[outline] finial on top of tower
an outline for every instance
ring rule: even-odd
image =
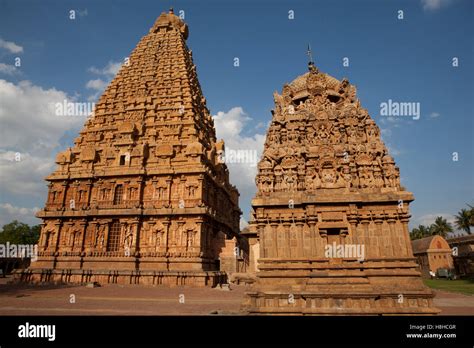
[[[159,29],[164,27],[166,28],[173,27],[179,30],[185,39],[189,38],[188,37],[188,28],[185,22],[179,17],[175,15],[172,6],[168,13],[164,12],[159,16],[154,25],[150,30],[150,32],[157,33]]]
[[[315,71],[317,70],[314,64],[314,63],[312,55],[312,51],[309,43],[308,45],[307,53],[309,60],[308,65],[308,69],[311,71]]]

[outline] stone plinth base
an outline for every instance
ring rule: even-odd
[[[401,258],[399,259],[374,259],[361,262],[354,260],[346,260],[335,263],[330,261],[320,259],[306,260],[288,260],[260,259],[260,270],[257,274],[257,279],[245,297],[241,308],[251,314],[312,315],[431,315],[439,313],[439,310],[433,307],[433,299],[434,295],[430,289],[424,286],[412,258]]]
[[[432,297],[431,293],[419,293],[405,294],[403,302],[399,302],[398,294],[359,294],[355,293],[351,294],[335,293],[330,295],[321,293],[307,292],[284,293],[282,292],[247,292],[242,308],[250,314],[259,315],[271,314],[272,315],[431,315],[438,314],[439,310],[433,308]]]
[[[147,286],[156,286],[160,285],[172,287],[177,286],[208,287],[213,287],[227,282],[227,276],[225,272],[215,271],[204,271],[200,272],[186,271],[147,271],[125,270],[119,271],[107,270],[67,269],[29,269],[21,271],[14,272],[14,281],[37,284],[41,283],[70,284],[83,284],[96,282],[100,284],[144,285]]]

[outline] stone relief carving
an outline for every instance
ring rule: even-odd
[[[341,189],[375,189],[390,188],[394,190],[400,190],[398,170],[380,138],[380,131],[365,109],[361,107],[356,97],[356,88],[346,79],[339,81],[313,68],[309,72],[300,76],[291,83],[284,85],[281,95],[275,91],[273,95],[275,107],[272,112],[273,117],[267,136],[256,179],[258,194],[268,194],[272,192],[322,188]],[[329,164],[321,159],[336,156],[342,157],[341,161]],[[319,159],[314,165],[312,158]]]

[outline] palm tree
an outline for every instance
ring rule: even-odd
[[[421,231],[422,238],[430,236],[432,234],[431,231],[431,226],[427,226],[421,225],[419,227]]]
[[[455,223],[457,228],[466,232],[471,235],[470,227],[473,221],[472,207],[471,210],[463,209],[455,216]]]
[[[419,225],[418,227],[412,229],[411,234],[410,232],[410,237],[412,240],[419,239],[423,238],[429,235],[430,235],[429,230],[429,228],[423,225]]]
[[[470,226],[474,226],[474,207],[468,204],[468,205],[470,209],[469,208],[470,218]]]
[[[410,239],[413,240],[419,239],[421,238],[420,236],[420,232],[419,228],[413,228],[410,233]]]
[[[453,231],[451,224],[447,222],[447,220],[440,216],[438,216],[433,224],[430,226],[431,234],[436,235],[441,235],[442,237],[446,237],[447,233]]]

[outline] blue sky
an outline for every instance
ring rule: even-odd
[[[46,185],[41,179],[52,170],[55,153],[70,145],[85,119],[60,123],[45,105],[63,96],[80,101],[94,100],[113,75],[114,69],[131,51],[142,36],[146,34],[160,13],[174,7],[176,13],[183,10],[190,32],[188,46],[192,49],[199,79],[212,114],[221,116],[216,124],[218,135],[233,144],[244,143],[260,151],[273,102],[272,93],[307,70],[306,46],[310,43],[318,69],[339,79],[346,77],[357,86],[360,101],[382,130],[383,138],[401,170],[402,184],[416,195],[411,207],[411,226],[432,222],[438,214],[452,220],[452,215],[474,201],[473,120],[474,79],[473,56],[474,1],[437,0],[288,1],[61,1],[0,1],[0,83],[0,162],[0,225],[15,218],[34,224],[33,210],[44,205]],[[404,102],[418,102],[421,106],[420,120],[380,117],[380,103],[390,100]],[[231,177],[242,192],[241,207],[247,220],[254,185],[248,168],[231,166]],[[25,154],[20,164],[10,160],[14,152]],[[76,20],[69,19],[69,10],[76,10]],[[453,56],[459,58],[459,67],[452,67]],[[14,67],[15,57],[21,58],[21,67]],[[240,67],[233,67],[234,57],[239,57]],[[349,58],[349,67],[343,67],[343,57]],[[453,161],[453,152],[458,152],[459,161]],[[403,11],[403,20],[398,19],[399,10]],[[289,19],[289,11],[294,11],[294,19]]]

